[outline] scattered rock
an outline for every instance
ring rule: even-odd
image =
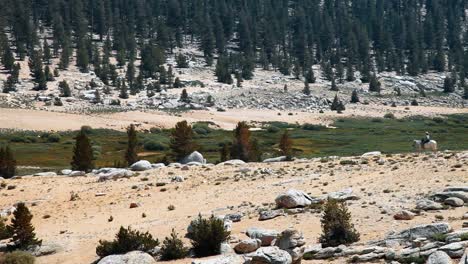
[[[73,171],[69,174],[68,175],[68,176],[73,177],[77,177],[86,176],[86,172],[82,171]]]
[[[190,263],[195,264],[243,264],[247,261],[246,260],[244,257],[237,255],[222,255],[224,256],[219,256],[212,259],[206,260],[199,260],[193,261]]]
[[[267,163],[282,162],[283,162],[287,161],[287,157],[285,156],[281,156],[279,157],[266,159],[262,162]]]
[[[289,189],[286,193],[281,194],[275,198],[276,205],[280,208],[290,208],[303,207],[311,205],[313,201],[316,201],[307,194],[305,192],[293,189]]]
[[[283,216],[284,214],[283,210],[279,209],[280,210],[268,210],[262,211],[260,212],[259,221],[264,221],[276,218],[276,217]]]
[[[155,264],[156,262],[154,258],[150,255],[146,253],[138,251],[134,251],[128,253],[124,255],[111,255],[104,258],[99,261],[98,264]]]
[[[446,234],[450,232],[451,228],[448,223],[433,223],[435,224],[420,225],[408,228],[401,231],[395,234],[391,234],[386,238],[389,240],[403,240],[410,241],[419,238],[430,238],[434,235],[439,234]]]
[[[454,207],[460,207],[464,205],[464,201],[462,199],[454,197],[449,198],[445,199],[444,204]]]
[[[439,210],[443,209],[443,206],[439,203],[426,199],[422,199],[424,200],[419,200],[416,204],[416,209],[427,211],[430,210]]]
[[[250,238],[255,239],[260,239],[261,241],[261,245],[264,246],[271,246],[272,243],[274,239],[276,239],[279,234],[280,233],[274,230],[270,230],[257,228],[249,228],[246,233]]]
[[[247,240],[243,240],[237,244],[234,248],[235,252],[239,254],[244,254],[253,252],[260,248],[262,243],[260,239],[245,239]]]
[[[292,263],[292,259],[289,253],[274,246],[270,247],[264,247],[257,250],[252,257],[250,264],[290,264]]]
[[[62,169],[60,173],[62,173],[60,174],[66,176],[72,173],[72,170],[68,169],[64,169],[63,171]]]
[[[52,177],[57,176],[57,173],[53,172],[39,172],[41,173],[37,173],[32,176],[45,177]]]
[[[415,215],[415,214],[411,212],[406,210],[403,210],[398,212],[394,215],[394,219],[397,220],[410,220],[414,219]]]
[[[360,157],[365,158],[379,157],[383,154],[379,151],[375,151],[371,152],[368,152],[363,154],[363,155]]]
[[[187,164],[192,162],[196,162],[201,164],[205,164],[206,163],[206,159],[204,159],[203,155],[197,151],[195,151],[184,158],[179,162],[182,164]]]
[[[427,260],[426,264],[449,264],[453,263],[450,257],[445,252],[441,251],[435,251],[435,252],[431,254]]]
[[[145,160],[141,160],[131,165],[130,168],[133,171],[144,171],[149,170],[153,168],[151,163],[149,161]]]
[[[227,165],[225,166],[229,166],[242,165],[246,163],[244,161],[235,159],[236,160],[230,160],[217,164],[220,166]]]

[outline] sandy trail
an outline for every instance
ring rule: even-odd
[[[119,130],[124,130],[130,123],[138,123],[143,128],[148,129],[152,127],[171,128],[179,121],[186,120],[190,122],[211,121],[223,129],[233,129],[238,121],[263,122],[279,121],[283,122],[296,123],[328,124],[340,117],[380,117],[389,112],[393,113],[398,117],[404,117],[414,115],[431,116],[460,113],[468,113],[468,108],[424,107],[410,107],[408,111],[405,107],[400,107],[349,105],[347,110],[342,115],[329,111],[322,114],[317,112],[313,113],[294,111],[262,110],[250,109],[230,109],[225,112],[218,112],[214,110],[196,111],[191,111],[174,114],[158,111],[137,111],[103,114],[95,114],[87,115],[35,110],[13,109],[0,108],[0,128],[26,130],[55,131],[76,130],[85,124],[96,128],[105,128]]]
[[[462,186],[468,183],[467,162],[441,153],[434,159],[426,156],[396,155],[387,158],[384,166],[372,161],[367,165],[341,166],[338,160],[326,164],[316,160],[311,161],[271,164],[247,164],[240,167],[220,166],[207,168],[193,167],[186,171],[175,168],[167,168],[144,172],[136,177],[114,181],[98,182],[96,177],[26,177],[16,180],[6,180],[6,184],[18,186],[13,190],[1,189],[0,209],[8,207],[17,202],[24,201],[30,204],[34,201],[37,205],[30,207],[34,216],[33,222],[39,237],[47,243],[54,242],[64,247],[64,251],[54,255],[39,258],[37,264],[86,264],[96,260],[95,249],[99,239],[111,239],[120,226],[131,226],[136,229],[149,232],[161,239],[170,234],[172,227],[183,237],[190,219],[200,214],[211,214],[244,213],[242,221],[233,225],[233,237],[240,239],[247,238],[243,232],[250,227],[259,227],[280,230],[293,227],[303,232],[308,245],[315,244],[320,234],[320,214],[311,212],[295,215],[289,215],[262,222],[258,221],[258,211],[262,208],[272,208],[276,196],[286,190],[293,188],[308,192],[315,196],[351,187],[361,200],[348,202],[356,228],[360,231],[362,243],[384,237],[387,232],[434,221],[436,215],[441,214],[456,230],[462,227],[461,217],[466,211],[466,207],[436,212],[426,212],[411,221],[395,221],[392,216],[398,210],[414,208],[416,201],[430,193],[442,190],[447,186]],[[181,183],[169,183],[174,175],[184,176],[185,181]],[[73,190],[81,199],[70,202],[70,194]],[[131,202],[141,203],[141,207],[133,209],[128,208]],[[164,188],[155,186],[155,182],[169,182]],[[240,168],[247,168],[251,171],[244,175],[238,172]],[[259,169],[268,170],[269,174],[253,173]],[[185,259],[173,263],[187,264],[192,261]],[[463,164],[462,168],[452,169],[454,164]],[[176,206],[173,212],[167,209],[170,204]],[[95,197],[95,193],[105,193],[105,196]],[[344,259],[337,259],[334,263],[344,263]],[[107,222],[110,215],[114,218],[113,222]],[[323,263],[323,261],[307,262],[303,263]],[[51,215],[46,220],[43,215]]]

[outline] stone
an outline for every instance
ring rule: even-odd
[[[131,203],[130,204],[129,208],[131,209],[140,207],[140,204],[138,203],[133,202]]]
[[[279,209],[281,210],[268,210],[262,211],[260,212],[259,221],[264,221],[273,219],[280,216],[283,216],[284,214],[283,210]]]
[[[245,162],[241,160],[235,159],[234,160],[230,160],[217,164],[220,166],[232,166],[241,165],[245,164]]]
[[[100,260],[97,264],[155,264],[156,262],[154,258],[150,255],[147,253],[142,252],[138,251],[134,251],[128,253],[124,255],[111,255],[104,258]]]
[[[250,264],[292,264],[292,259],[291,255],[287,252],[278,248],[278,247],[273,246],[271,247],[263,247],[257,250],[253,256],[252,257]]]
[[[468,264],[468,248],[466,248],[464,253],[460,260],[459,264]]]
[[[454,187],[447,187],[447,188],[442,191],[444,192],[467,192],[468,194],[468,186],[458,186]],[[468,152],[467,153],[468,155]]]
[[[293,189],[289,189],[286,193],[281,194],[275,198],[276,205],[280,208],[290,208],[303,207],[311,205],[314,200],[314,199],[307,194],[305,192]]]
[[[49,255],[55,254],[59,252],[63,251],[63,247],[57,244],[51,243],[47,243],[43,242],[40,246],[34,246],[27,249],[27,252],[36,257],[44,256]]]
[[[403,210],[398,212],[394,215],[394,219],[397,220],[410,220],[414,219],[415,215],[415,214],[411,212],[406,210]]]
[[[73,171],[67,176],[73,177],[77,177],[86,176],[86,172],[82,171]]]
[[[410,241],[419,238],[430,238],[434,235],[439,234],[446,234],[450,232],[451,228],[448,223],[432,223],[434,224],[419,225],[405,229],[397,233],[388,235],[386,239],[393,240],[395,239],[400,240],[405,240]]]
[[[249,228],[246,232],[247,236],[253,239],[260,239],[261,241],[261,245],[264,246],[271,246],[272,243],[274,239],[276,239],[279,234],[279,232],[272,230],[256,228]]]
[[[446,253],[442,251],[436,251],[431,254],[430,253],[428,260],[427,258],[426,264],[451,264],[453,263],[449,255]]]
[[[65,175],[66,176],[72,173],[72,170],[68,169],[61,170],[61,175]]]
[[[243,240],[237,244],[234,248],[235,252],[239,254],[244,254],[253,252],[260,248],[262,243],[260,239],[245,239],[247,240]]]
[[[468,228],[463,228],[463,229],[452,232],[447,234],[446,237],[446,241],[450,243],[451,242],[457,242],[459,241],[461,237],[468,237]]]
[[[371,152],[368,152],[363,154],[363,155],[360,157],[365,158],[379,157],[383,154],[379,151],[375,151]]]
[[[454,197],[450,197],[452,198],[448,198],[444,200],[444,204],[454,207],[459,207],[463,206],[465,202],[462,199]]]
[[[266,159],[262,162],[267,163],[283,162],[287,161],[287,157],[285,156],[282,156],[278,157]]]
[[[193,264],[242,264],[246,263],[246,259],[242,256],[234,255],[225,255],[221,256],[218,256],[214,258],[206,260],[197,260],[190,262]]]
[[[306,242],[302,233],[297,230],[290,228],[285,230],[280,234],[276,240],[274,245],[278,247],[283,250],[290,249],[297,247],[301,247],[305,245]]]
[[[220,254],[225,255],[231,254],[235,253],[233,249],[232,249],[230,244],[226,242],[222,242],[224,243],[221,243],[220,248]]]
[[[357,195],[353,195],[353,190],[352,188],[348,188],[341,191],[336,192],[332,192],[323,197],[323,202],[327,200],[328,199],[332,199],[340,201],[357,200],[361,199]]]
[[[53,172],[39,172],[41,173],[37,173],[32,176],[43,177],[52,177],[57,176],[57,173]]]
[[[460,242],[457,242],[448,244],[443,246],[439,248],[440,251],[444,251],[446,253],[452,258],[460,258],[463,256],[465,249],[468,245],[468,241],[464,241]]]
[[[184,181],[184,177],[182,176],[173,176],[171,179],[172,182],[176,182],[180,183]]]
[[[326,247],[328,248],[323,248],[311,256],[312,259],[327,259],[333,257],[334,255],[343,251],[341,248],[337,247]]]
[[[144,171],[152,169],[152,166],[150,162],[146,160],[141,160],[131,165],[130,168],[133,171]]]
[[[243,216],[241,213],[235,213],[231,214],[227,214],[225,217],[225,219],[228,219],[232,221],[233,222],[240,222]]]
[[[153,169],[157,169],[166,167],[167,166],[163,163],[158,163],[154,164],[151,164],[151,166]]]
[[[458,191],[445,191],[443,192],[439,192],[432,195],[431,194],[431,199],[438,201],[443,201],[447,199],[448,198],[458,198],[462,200],[466,203],[468,203],[468,192]]]
[[[182,164],[187,164],[193,162],[197,162],[201,164],[205,164],[206,163],[206,159],[204,159],[203,155],[197,151],[195,151],[184,158],[179,162]]]
[[[430,210],[439,210],[443,209],[443,206],[439,203],[426,199],[421,200],[417,201],[416,205],[416,209],[427,211]]]
[[[112,179],[117,179],[126,177],[130,177],[134,175],[135,174],[131,171],[126,169],[114,168],[103,168],[92,172],[96,175],[99,176],[99,181],[104,181]]]

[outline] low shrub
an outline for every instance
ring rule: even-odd
[[[319,239],[319,242],[325,247],[335,247],[343,244],[347,245],[359,241],[360,235],[356,230],[351,222],[351,215],[346,207],[345,203],[337,201],[333,199],[329,199],[325,204],[323,210],[323,215],[321,220],[322,228],[322,234]]]
[[[150,151],[163,151],[167,150],[168,147],[165,145],[161,143],[154,140],[148,140],[144,142],[143,146],[145,150]]]
[[[34,264],[35,262],[35,257],[30,254],[26,252],[20,251],[15,251],[10,253],[6,253],[4,256],[0,256],[0,263],[5,264]]]
[[[61,138],[62,137],[58,134],[56,133],[52,133],[54,134],[50,134],[47,138],[47,141],[51,143],[56,143],[60,142]]]
[[[227,240],[230,236],[230,232],[225,229],[223,220],[212,216],[206,219],[201,217],[201,214],[197,219],[191,222],[192,231],[186,235],[191,241],[196,257],[204,257],[209,256],[216,255],[220,253],[220,248],[221,244]]]
[[[349,160],[341,160],[340,163],[340,165],[357,165],[358,163],[357,161]]]
[[[386,113],[384,116],[384,118],[389,119],[395,119],[396,118],[394,114],[392,113]]]
[[[267,128],[267,132],[270,133],[276,133],[280,131],[280,128],[279,128],[275,126],[270,126]]]
[[[160,251],[162,260],[173,260],[185,258],[186,255],[187,257],[188,252],[187,248],[185,248],[182,240],[178,238],[178,236],[174,229],[173,229],[170,237],[166,237],[164,241]]]
[[[317,125],[306,123],[302,125],[302,129],[304,130],[313,131],[318,131],[322,129],[323,127],[324,126]]]
[[[143,233],[138,231],[133,230],[129,227],[127,228],[121,227],[119,231],[116,235],[115,240],[111,241],[100,240],[99,244],[96,248],[96,254],[101,257],[117,254],[124,254],[129,252],[139,250],[137,251],[149,252],[159,245],[159,241],[153,238],[152,235],[147,232]]]
[[[432,237],[432,238],[434,241],[445,242],[447,237],[447,235],[446,234],[438,233],[439,234],[434,234]]]
[[[5,224],[5,220],[0,217],[0,240],[3,240],[11,237],[11,235],[6,225]]]

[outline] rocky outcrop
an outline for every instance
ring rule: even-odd
[[[443,205],[442,205],[439,203],[432,201],[428,199],[425,199],[417,201],[416,205],[416,209],[427,211],[430,210],[439,210],[443,209]]]
[[[257,228],[249,228],[246,233],[250,238],[255,239],[260,239],[262,247],[263,246],[269,246],[271,245],[273,241],[279,234],[280,233],[274,230],[270,230]]]
[[[235,159],[234,160],[230,160],[217,164],[220,166],[224,166],[222,165],[229,166],[241,165],[245,164],[245,162],[241,160]]]
[[[120,178],[129,177],[133,176],[135,174],[131,171],[126,169],[114,168],[103,168],[98,170],[94,170],[93,173],[98,176],[99,176],[99,181],[104,181],[112,179],[116,179]]]
[[[104,258],[99,261],[98,264],[155,264],[156,262],[154,258],[150,255],[146,253],[138,251],[134,251],[123,255],[111,255]]]
[[[387,240],[402,240],[409,241],[413,240],[417,238],[430,238],[437,234],[446,234],[450,232],[452,227],[447,223],[435,223],[433,224],[421,225],[415,226],[387,236]]]
[[[282,156],[278,157],[266,159],[262,162],[266,163],[271,163],[280,162],[284,162],[288,160],[286,156]]]
[[[247,240],[243,240],[237,244],[234,248],[235,252],[239,254],[244,254],[253,252],[260,248],[262,243],[260,239],[245,239]]]
[[[411,212],[406,210],[403,210],[398,212],[394,215],[394,219],[397,220],[410,220],[414,219],[415,215],[415,214]]]
[[[250,264],[292,264],[292,260],[291,255],[287,252],[275,246],[270,246],[272,247],[264,247],[257,250],[252,256],[252,258]]]
[[[242,264],[246,263],[246,259],[242,256],[236,255],[224,255],[222,256],[218,256],[214,258],[206,260],[199,260],[193,261],[190,263],[195,264]]]
[[[280,234],[276,240],[274,245],[283,250],[284,250],[290,254],[292,259],[292,263],[300,263],[304,254],[305,248],[304,246],[306,242],[304,238],[302,233],[294,229],[287,229]]]
[[[449,255],[442,251],[435,251],[435,252],[431,254],[427,260],[426,264],[451,264],[453,263]]]
[[[305,192],[293,189],[289,189],[286,193],[281,194],[275,198],[276,205],[280,208],[290,208],[305,207],[310,205],[317,200],[315,200],[307,194]]]

